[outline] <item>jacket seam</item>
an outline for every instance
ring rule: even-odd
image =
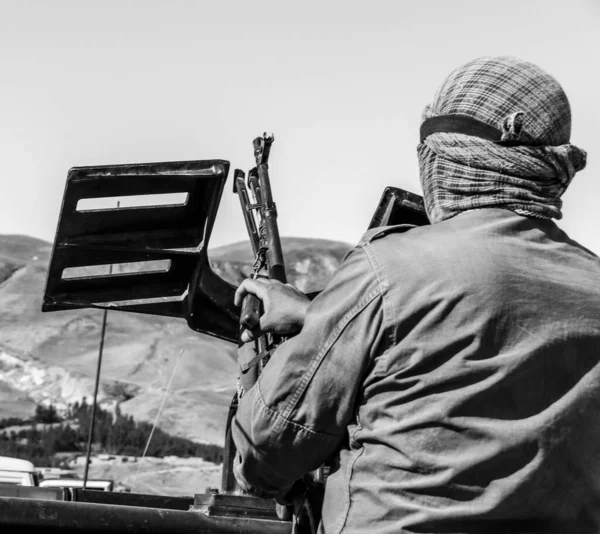
[[[276,410],[269,407],[266,403],[260,389],[260,382],[257,382],[257,393],[255,401],[259,403],[260,409],[266,411],[278,421],[278,427],[286,425],[286,424],[319,438],[336,441],[344,435],[331,434],[324,432],[316,431],[305,426],[288,419]],[[270,444],[273,440],[269,440]]]
[[[355,454],[351,461],[349,462],[347,470],[347,475],[346,496],[347,504],[345,508],[345,513],[342,513],[339,521],[336,526],[336,530],[337,534],[341,534],[341,533],[345,526],[349,515],[351,504],[351,492],[352,494],[351,485],[352,477],[356,463],[361,455],[362,455],[365,447],[361,445],[359,449]],[[356,443],[359,443],[355,438],[357,433],[362,429],[362,423],[358,419],[358,423],[352,434],[351,440]]]
[[[383,276],[384,270],[379,258],[370,242],[366,242],[363,246],[365,253],[371,264],[379,286],[382,299],[383,319],[384,330],[386,331],[386,337],[388,341],[388,347],[382,353],[382,357],[374,372],[377,376],[381,370],[377,369],[382,366],[387,370],[387,350],[391,347],[396,346],[397,342],[397,334],[396,329],[391,326],[396,324],[396,317],[393,308],[390,304],[387,296],[389,285],[387,281]]]
[[[291,414],[296,407],[299,400],[306,390],[320,364],[344,330],[353,319],[372,301],[380,294],[380,289],[377,287],[373,289],[344,315],[336,327],[329,336],[323,347],[311,361],[309,366],[296,389],[294,393],[281,413],[284,420],[288,421]]]

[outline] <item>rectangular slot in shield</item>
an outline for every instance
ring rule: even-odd
[[[99,210],[111,210],[135,207],[156,207],[181,206],[185,205],[188,199],[188,193],[182,191],[181,193],[159,194],[138,195],[115,197],[85,198],[80,199],[77,204],[76,210],[80,212]]]
[[[167,272],[171,265],[171,260],[158,260],[156,261],[134,262],[77,267],[68,267],[63,270],[62,276],[62,280],[98,277],[117,276],[121,276],[129,274],[156,273]]]

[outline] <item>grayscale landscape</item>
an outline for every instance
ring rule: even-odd
[[[223,444],[226,415],[236,384],[236,349],[234,345],[190,330],[184,320],[156,316],[109,311],[108,316],[99,395],[100,406],[107,410],[118,409],[140,421],[154,422],[175,365],[176,371],[158,422],[160,428],[171,434],[204,443]],[[42,313],[41,308],[47,268],[51,252],[51,244],[43,240],[17,235],[0,235],[0,418],[32,416],[39,403],[52,404],[60,411],[85,397],[89,405],[92,401],[103,311],[89,309]],[[283,245],[290,283],[306,292],[322,289],[351,246],[344,243],[317,239],[283,238]],[[209,250],[212,268],[225,279],[238,285],[251,270],[252,260],[249,243],[243,242]]]

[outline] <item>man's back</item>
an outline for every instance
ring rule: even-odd
[[[451,71],[423,111],[417,154],[425,207],[431,227],[411,229],[398,227],[370,231],[347,258],[323,292],[309,304],[279,285],[247,279],[235,293],[239,304],[245,293],[253,293],[266,305],[261,330],[297,334],[277,348],[255,386],[242,397],[231,429],[239,454],[234,468],[240,485],[249,490],[279,496],[293,481],[333,457],[326,488],[321,531],[329,533],[455,533],[600,532],[600,455],[597,443],[600,426],[600,260],[561,232],[550,219],[561,219],[562,196],[576,173],[586,168],[586,152],[571,143],[571,110],[566,94],[556,79],[534,64],[512,57],[478,57]]]
[[[600,260],[572,241],[550,221],[524,217],[500,208],[470,211],[427,228],[395,233],[394,228],[371,232],[363,245],[381,289],[386,341],[363,383],[356,421],[349,430],[350,439],[342,449],[339,469],[333,469],[324,506],[325,524],[347,506],[344,532],[552,532],[597,531],[600,514],[600,456],[598,452],[600,397]]]

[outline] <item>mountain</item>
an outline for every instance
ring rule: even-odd
[[[100,404],[107,408],[119,406],[122,412],[133,415],[136,419],[152,421],[159,415],[158,425],[165,431],[195,440],[222,444],[227,410],[236,385],[236,347],[232,344],[192,331],[183,320],[122,312],[108,312],[101,373]],[[86,396],[89,402],[93,395],[103,311],[89,309],[44,313],[40,312],[51,247],[47,242],[26,236],[6,235],[0,238],[0,418],[32,416],[37,403],[53,403],[60,409]],[[332,241],[302,238],[284,238],[282,241],[289,281],[304,292],[323,289],[351,245]],[[236,285],[252,271],[253,257],[248,243],[238,243],[209,250],[210,262],[216,273]]]
[[[282,239],[282,245],[286,266],[286,271],[289,282],[302,291],[306,293],[323,289],[333,273],[338,267],[351,245],[330,240],[291,237]],[[214,271],[225,279],[237,285],[251,272],[254,260],[249,242],[242,242],[213,249],[209,253],[211,265]]]

